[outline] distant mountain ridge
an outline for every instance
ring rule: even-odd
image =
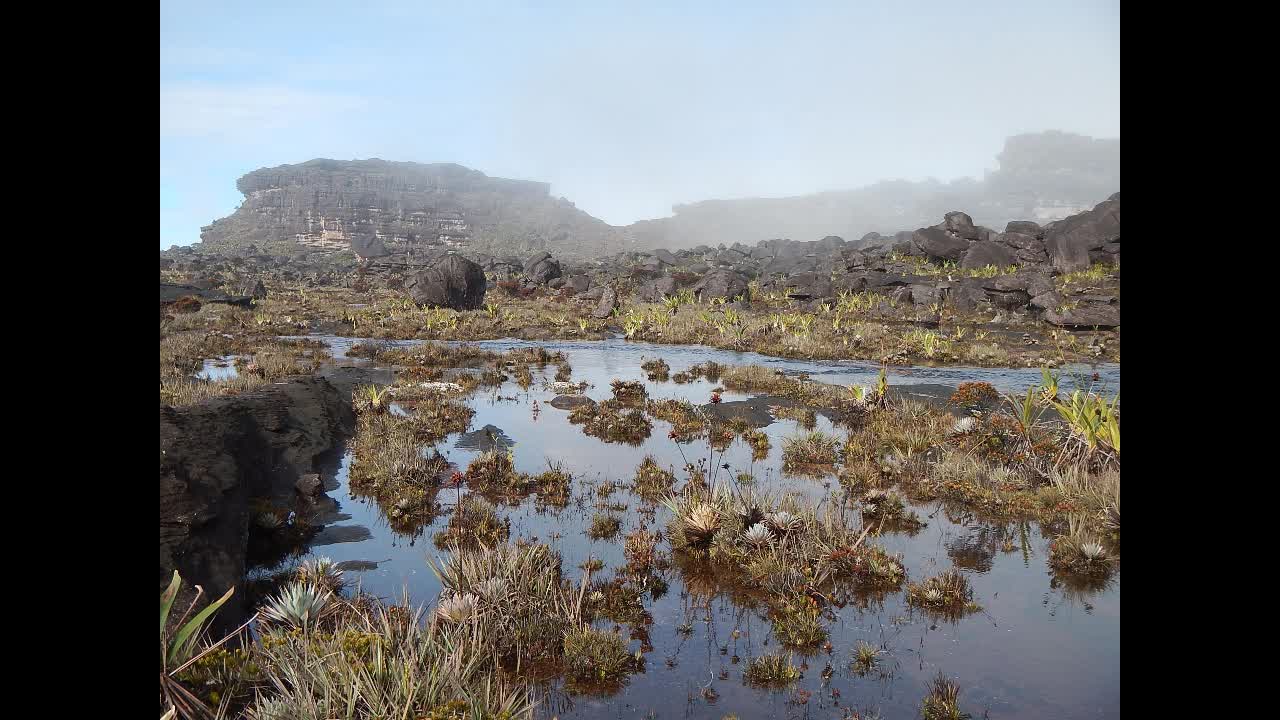
[[[521,256],[543,250],[571,260],[601,257],[627,251],[755,242],[776,238],[811,240],[833,235],[856,241],[872,231],[884,234],[926,226],[951,210],[966,209],[977,223],[999,228],[1012,220],[1054,221],[1091,208],[1120,189],[1119,142],[1054,131],[1009,137],[998,159],[1000,167],[980,180],[965,179],[948,182],[884,181],[853,190],[827,191],[786,198],[717,199],[675,206],[672,216],[615,227],[586,213],[564,198],[552,197],[548,183],[497,178],[454,164],[424,164],[376,159],[348,161],[323,159],[251,171],[236,182],[246,199],[233,214],[202,228],[200,250],[294,255],[353,253],[361,257],[433,255],[447,250]]]

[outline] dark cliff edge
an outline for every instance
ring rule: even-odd
[[[245,584],[251,527],[261,508],[295,509],[300,516],[316,501],[318,488],[302,477],[321,472],[325,456],[332,454],[355,428],[349,384],[318,377],[298,377],[249,393],[178,408],[160,407],[160,583],[163,590],[177,568],[187,589],[201,584],[206,599],[218,597],[234,585],[237,591],[215,620],[213,632],[227,631],[247,615]]]

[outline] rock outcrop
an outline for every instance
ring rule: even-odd
[[[355,424],[349,396],[321,377],[301,377],[238,396],[211,399],[189,407],[160,407],[160,581],[162,590],[176,568],[189,585],[202,584],[208,597],[217,597],[233,584],[238,590],[227,607],[217,615],[218,627],[232,626],[245,615],[243,586],[252,520],[262,505],[288,510],[315,502],[315,489],[307,476],[320,472],[320,458],[334,449]]]
[[[443,257],[432,266],[411,276],[405,284],[405,288],[417,304],[438,307],[446,307],[458,310],[478,309],[482,306],[487,286],[484,270],[480,265],[456,254]]]

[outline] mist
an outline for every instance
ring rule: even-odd
[[[859,187],[887,179],[983,178],[1009,135],[1055,129],[1101,138],[1119,138],[1119,2],[858,3],[726,4],[693,9],[614,3],[524,5],[492,2],[422,8],[415,3],[311,4],[264,8],[248,3],[207,4],[167,2],[161,8],[161,248],[196,242],[201,226],[234,210],[241,199],[234,180],[250,170],[320,157],[455,162],[494,176],[550,182],[553,192],[614,226],[670,215],[674,205],[711,199],[788,196]]]

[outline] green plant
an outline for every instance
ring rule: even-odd
[[[183,718],[202,717],[210,714],[204,704],[173,678],[196,657],[195,652],[206,624],[211,618],[232,596],[234,587],[228,589],[225,594],[188,619],[203,595],[203,587],[196,585],[196,594],[187,610],[176,624],[177,628],[171,633],[168,627],[172,607],[181,588],[182,582],[179,572],[175,570],[170,584],[160,597],[159,625],[160,629],[160,686],[162,703],[169,705],[174,716],[180,714]]]
[[[263,621],[300,628],[305,631],[314,627],[316,622],[326,616],[333,608],[331,592],[313,584],[294,582],[283,589],[279,595],[268,600],[260,611]]]
[[[931,683],[929,692],[923,700],[921,708],[921,717],[925,720],[968,720],[972,715],[961,711],[958,704],[959,688],[958,684],[952,681],[940,671]]]
[[[789,658],[781,655],[766,655],[755,658],[749,662],[744,672],[744,678],[748,684],[770,687],[777,687],[789,684],[800,678],[800,672],[791,662]]]
[[[178,629],[170,635],[167,626],[172,606],[181,587],[182,582],[179,572],[175,570],[169,587],[161,594],[160,605],[161,672],[169,672],[183,664],[191,658],[200,639],[201,632],[208,621],[230,598],[234,592],[234,587],[228,589],[224,595],[207,606],[187,621],[187,617],[195,608],[203,594],[203,587],[196,585],[197,593],[191,604],[178,623]]]
[[[1095,449],[1101,441],[1119,454],[1120,450],[1120,431],[1118,407],[1119,394],[1109,402],[1094,394],[1076,390],[1069,397],[1067,403],[1056,400],[1051,401],[1053,407],[1074,432],[1084,439],[1090,452]]]

